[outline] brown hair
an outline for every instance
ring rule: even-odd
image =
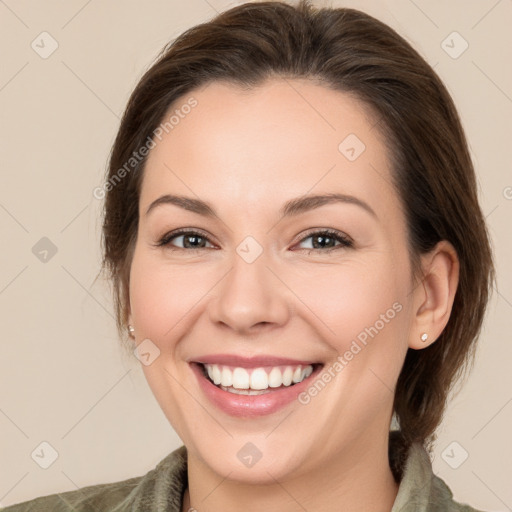
[[[394,410],[401,429],[400,450],[402,456],[414,440],[431,449],[435,430],[441,422],[449,391],[455,382],[474,361],[475,343],[480,331],[487,302],[495,278],[489,237],[478,201],[476,178],[462,127],[454,104],[445,87],[432,69],[412,47],[390,27],[363,12],[346,8],[316,9],[304,0],[296,6],[275,2],[248,3],[221,13],[212,20],[189,29],[166,47],[141,79],[130,97],[111,153],[107,179],[102,242],[104,247],[103,270],[107,270],[113,286],[117,325],[121,337],[125,338],[129,304],[129,278],[131,261],[137,235],[139,194],[146,158],[129,160],[150,138],[174,102],[198,87],[218,79],[247,87],[255,87],[269,77],[283,77],[319,79],[325,86],[354,95],[376,113],[391,155],[393,178],[406,214],[410,255],[415,277],[419,277],[419,255],[432,249],[439,240],[447,240],[454,246],[460,261],[459,282],[449,322],[437,341],[423,350],[408,350],[395,392]],[[119,172],[128,161],[132,167],[119,180]]]

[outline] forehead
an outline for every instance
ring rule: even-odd
[[[333,90],[308,80],[276,78],[250,89],[217,81],[195,90],[176,101],[164,117],[163,122],[173,117],[173,123],[165,129],[148,155],[141,193],[141,210],[159,195],[169,193],[195,195],[215,204],[222,198],[239,208],[242,200],[246,206],[276,201],[280,205],[288,198],[308,193],[337,192],[358,194],[375,205],[376,210],[392,206],[396,199],[391,180],[388,152],[384,141],[376,126],[376,120],[367,106],[349,94]],[[183,107],[194,103],[194,108]]]

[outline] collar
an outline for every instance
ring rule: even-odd
[[[394,503],[391,512],[434,512],[448,510],[459,510],[450,508],[455,504],[452,499],[453,495],[444,482],[433,473],[430,457],[422,444],[415,442],[408,448],[403,465],[400,461],[400,450],[393,450],[391,446],[395,446],[399,435],[390,432],[390,464],[399,482],[399,489]],[[155,512],[181,512],[183,496],[188,485],[187,464],[187,448],[183,445],[172,452],[151,471],[144,476],[127,498],[123,504],[130,504],[130,510],[140,512],[151,510]]]

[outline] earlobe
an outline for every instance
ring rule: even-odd
[[[459,261],[456,251],[448,241],[444,240],[438,243],[432,251],[422,257],[422,264],[423,274],[421,286],[417,286],[414,292],[414,310],[416,311],[411,328],[409,347],[415,349],[422,349],[435,342],[442,332],[449,320],[458,284],[459,274]]]
[[[135,330],[133,326],[133,320],[131,312],[128,315],[127,319],[127,323],[126,328],[128,335],[130,338],[135,339]]]

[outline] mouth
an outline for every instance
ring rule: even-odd
[[[307,365],[290,365],[268,366],[253,368],[236,367],[225,365],[196,363],[199,365],[204,377],[217,387],[223,390],[234,394],[247,395],[259,395],[273,392],[282,389],[292,387],[302,382],[309,377],[318,367],[322,366],[321,362]]]
[[[260,365],[254,366],[255,360],[251,364],[251,368],[247,362],[237,362],[233,361],[231,365],[220,362],[188,362],[197,379],[200,389],[213,405],[228,415],[238,417],[256,417],[273,413],[294,402],[311,384],[323,367],[325,363],[310,363],[302,360],[299,364],[292,363],[288,364]]]

